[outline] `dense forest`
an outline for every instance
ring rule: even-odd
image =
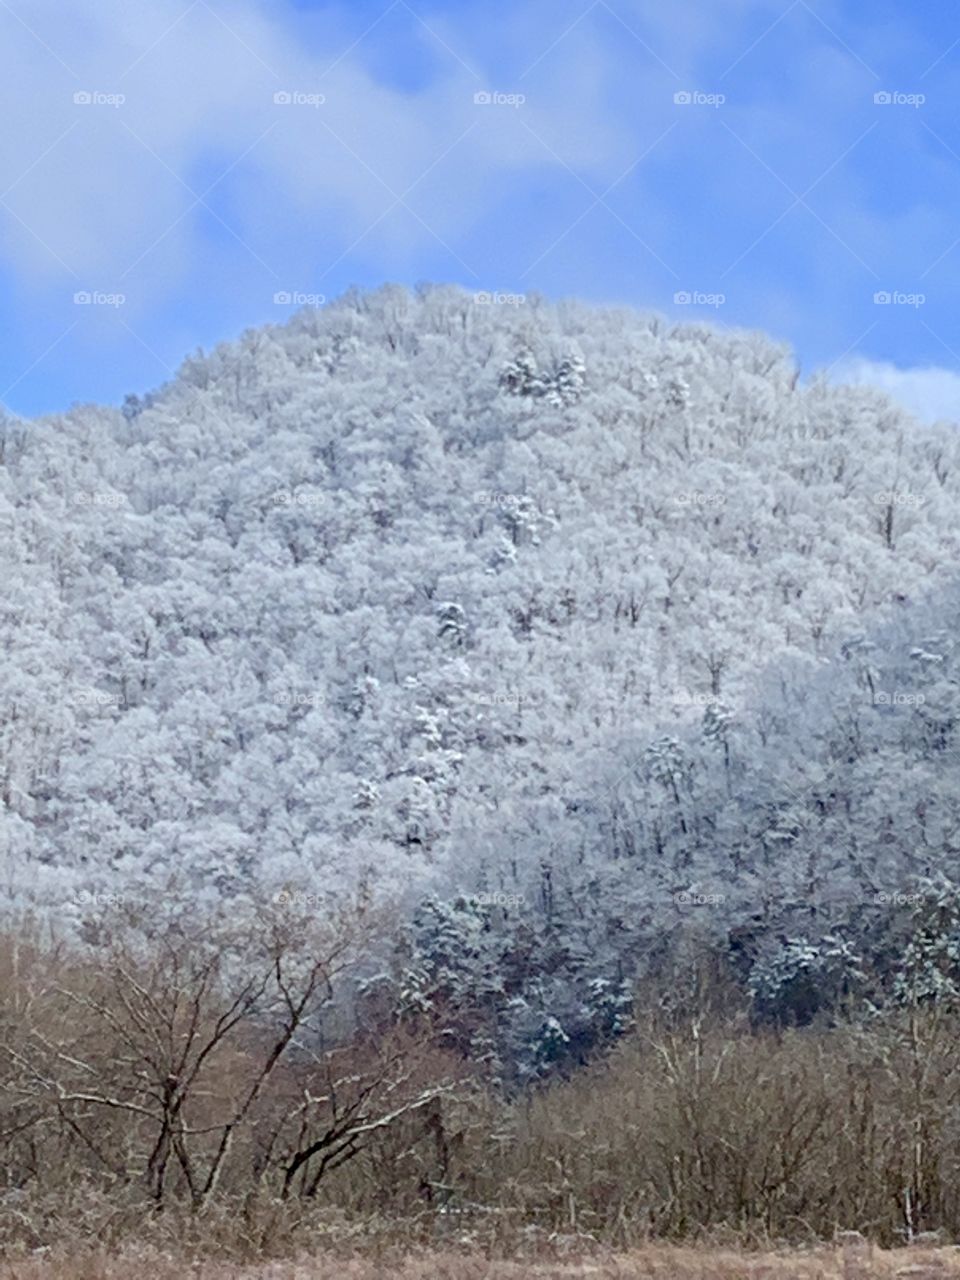
[[[878,392],[803,380],[789,352],[760,336],[571,303],[500,305],[447,286],[349,295],[188,359],[170,383],[117,409],[84,405],[34,422],[0,422],[0,496],[5,588],[0,606],[0,824],[7,914],[32,913],[95,945],[121,908],[158,919],[232,911],[238,919],[284,903],[316,913],[388,911],[395,925],[371,942],[350,999],[372,1019],[442,1008],[449,1041],[514,1084],[563,1069],[628,1029],[637,981],[663,980],[676,998],[691,947],[721,956],[757,1024],[808,1023],[854,1005],[863,1010],[951,993],[960,977],[960,907],[951,879],[960,849],[957,771],[960,497],[956,428],[921,426]]]

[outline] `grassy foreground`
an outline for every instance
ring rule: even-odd
[[[132,1252],[114,1257],[98,1253],[0,1262],[0,1280],[144,1280],[181,1280],[188,1276],[195,1280],[535,1280],[781,1280],[936,1280],[960,1276],[960,1248],[907,1248],[888,1251],[860,1244],[783,1252],[745,1252],[733,1249],[653,1245],[618,1255],[549,1260],[495,1261],[443,1252],[416,1253],[376,1259],[327,1255],[282,1262],[247,1265],[224,1262],[190,1262],[154,1253]]]

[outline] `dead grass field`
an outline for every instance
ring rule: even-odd
[[[943,1280],[960,1276],[960,1248],[909,1248],[887,1251],[866,1246],[830,1247],[774,1253],[686,1247],[653,1246],[623,1254],[564,1260],[493,1261],[451,1253],[433,1252],[390,1256],[379,1259],[328,1255],[283,1262],[248,1264],[177,1259],[150,1252],[135,1252],[113,1257],[97,1253],[0,1262],[0,1280],[265,1280],[875,1280]]]

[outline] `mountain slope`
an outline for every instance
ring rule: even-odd
[[[0,615],[0,832],[7,846],[9,900],[65,902],[115,888],[163,902],[171,874],[200,906],[226,893],[259,899],[284,886],[315,896],[480,892],[522,895],[527,912],[549,914],[564,891],[586,915],[586,881],[605,899],[626,873],[648,896],[731,875],[731,845],[745,879],[725,891],[745,909],[754,901],[768,813],[748,778],[774,776],[759,674],[776,660],[802,688],[853,634],[910,614],[912,604],[945,584],[960,547],[960,479],[953,431],[920,427],[876,393],[799,382],[789,354],[758,336],[667,324],[656,317],[568,304],[484,305],[453,288],[389,289],[345,298],[187,360],[174,381],[120,411],[85,406],[31,425],[7,420],[1,429],[0,504],[6,589]],[[710,824],[687,810],[686,764],[661,737],[696,733],[705,710],[734,810],[710,797]],[[740,762],[725,740],[740,733],[752,743]],[[811,727],[831,713],[807,706]]]

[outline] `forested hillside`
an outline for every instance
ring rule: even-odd
[[[669,323],[655,316],[567,304],[491,305],[453,288],[387,289],[342,299],[188,359],[175,380],[120,410],[85,406],[38,422],[0,424],[0,510],[5,588],[0,605],[0,820],[9,907],[46,906],[83,922],[118,893],[158,911],[292,895],[317,906],[351,896],[394,902],[415,921],[380,982],[400,1003],[462,998],[491,1017],[464,1035],[519,1037],[523,1072],[617,1028],[633,975],[696,930],[727,939],[761,1007],[779,983],[819,967],[847,990],[877,913],[912,906],[896,897],[955,868],[959,851],[956,737],[960,476],[955,428],[920,427],[878,393],[801,381],[789,353],[759,336]]]

